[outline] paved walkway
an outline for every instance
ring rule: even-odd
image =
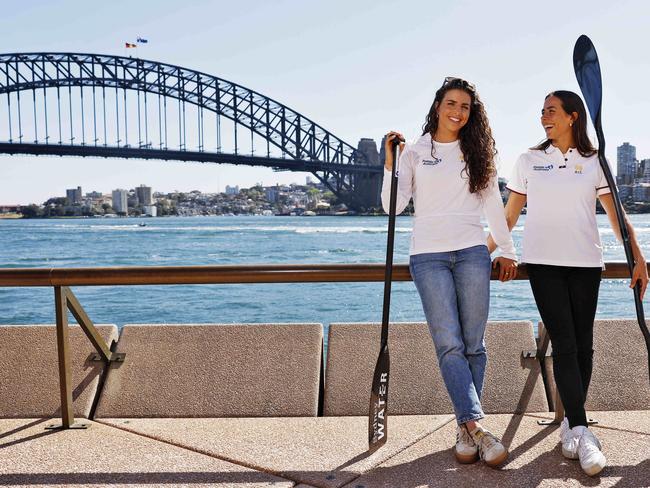
[[[365,452],[367,421],[365,417],[198,419],[104,419],[92,422],[87,430],[50,431],[43,428],[52,422],[48,419],[0,419],[0,486],[77,487],[244,487],[403,488],[472,486],[477,487],[650,487],[650,411],[637,412],[594,412],[590,415],[600,422],[593,428],[603,444],[609,463],[600,477],[590,478],[583,474],[577,461],[564,460],[559,449],[557,426],[539,426],[536,421],[545,414],[491,415],[484,424],[503,438],[511,452],[510,461],[500,470],[491,469],[482,464],[458,465],[453,458],[454,423],[451,415],[390,417],[389,443],[369,457]]]

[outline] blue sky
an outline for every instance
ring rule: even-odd
[[[461,76],[475,83],[487,107],[500,155],[499,172],[507,178],[518,154],[543,138],[538,116],[546,93],[556,88],[579,91],[572,69],[572,48],[578,35],[589,34],[599,53],[604,82],[603,121],[609,159],[615,160],[615,147],[626,140],[637,146],[637,158],[650,158],[649,122],[650,98],[644,88],[650,78],[647,32],[650,8],[645,1],[561,1],[533,2],[509,1],[311,1],[111,1],[4,1],[1,19],[2,52],[70,51],[124,55],[123,43],[141,36],[149,39],[149,44],[137,50],[140,57],[200,70],[241,84],[289,105],[355,146],[362,136],[378,140],[390,129],[402,130],[410,140],[418,135],[434,92],[446,75]],[[103,191],[145,183],[160,191],[184,190],[223,191],[226,184],[248,186],[257,183],[304,183],[304,173],[279,173],[259,168],[149,161],[110,161],[74,158],[31,158],[0,155],[0,204],[41,202],[50,196],[65,194],[65,189],[81,185],[84,191]]]

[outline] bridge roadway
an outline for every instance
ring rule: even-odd
[[[140,147],[81,145],[12,143],[0,142],[0,154],[11,154],[69,156],[113,158],[126,158],[211,163],[221,163],[238,165],[261,166],[277,169],[308,172],[325,171],[341,171],[352,174],[383,174],[383,166],[363,164],[333,163],[315,160],[301,160],[288,158],[270,157],[258,157],[249,155],[180,150],[176,149],[156,149],[145,147]]]

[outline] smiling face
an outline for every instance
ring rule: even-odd
[[[577,113],[570,114],[565,111],[559,98],[555,96],[550,96],[545,100],[541,117],[541,123],[545,131],[547,139],[554,141],[571,137],[572,133],[572,125],[577,117]]]
[[[438,127],[437,132],[441,135],[453,135],[457,138],[460,129],[466,125],[469,120],[472,100],[470,95],[462,89],[452,89],[447,91],[436,109],[438,116]]]

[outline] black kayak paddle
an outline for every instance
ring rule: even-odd
[[[574,68],[577,80],[588,107],[589,112],[596,131],[598,142],[598,158],[614,200],[616,216],[619,226],[630,274],[632,276],[634,265],[634,258],[630,242],[629,231],[625,222],[622,206],[614,178],[605,157],[605,141],[601,123],[602,85],[601,72],[598,57],[592,41],[585,35],[581,35],[576,42],[573,55]],[[634,295],[637,320],[645,341],[648,354],[648,370],[650,376],[650,334],[644,316],[644,312],[640,294],[640,284],[637,282],[634,288]]]
[[[369,451],[373,452],[385,444],[387,439],[387,413],[389,376],[390,362],[388,344],[388,332],[392,275],[392,270],[397,199],[398,173],[396,169],[398,160],[398,149],[400,140],[397,136],[393,142],[392,150],[393,156],[389,210],[389,216],[385,274],[383,309],[380,352],[378,357],[373,376],[369,412],[369,428],[368,432],[369,442]]]

